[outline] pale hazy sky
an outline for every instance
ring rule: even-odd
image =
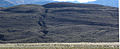
[[[84,3],[96,1],[97,0],[55,0],[53,1],[65,2],[77,2]]]

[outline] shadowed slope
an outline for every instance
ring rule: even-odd
[[[102,6],[103,5],[86,4],[82,4],[64,3],[50,3],[42,6],[38,5],[27,4],[29,5],[22,5],[6,8],[1,9],[0,12],[0,39],[2,43],[9,42],[13,43],[14,42],[21,42],[25,43],[25,42],[29,43],[34,42],[117,42],[118,40],[119,33],[118,32],[118,8]]]

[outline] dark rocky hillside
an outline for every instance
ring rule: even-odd
[[[119,38],[118,27],[118,8],[113,7],[109,7],[101,5],[89,4],[82,4],[64,3],[48,3],[50,4],[42,5],[31,5],[33,4],[26,5],[22,5],[6,8],[0,8],[0,43],[28,43],[37,42],[35,43],[42,42],[116,42],[120,41],[117,39]]]

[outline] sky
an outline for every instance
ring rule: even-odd
[[[118,2],[120,1],[118,0],[55,0],[53,1],[64,2],[70,2],[77,3],[81,3],[94,4],[98,4],[107,6],[118,7],[119,6]]]
[[[97,0],[55,0],[53,1],[65,2],[75,2],[84,3],[96,1]]]
[[[15,5],[26,4],[41,4],[41,5],[53,2],[66,2],[79,3],[92,4],[96,4],[103,5],[107,6],[118,7],[118,0],[4,0],[7,1]],[[4,4],[6,4],[5,2]],[[1,2],[1,1],[0,0],[0,2]]]

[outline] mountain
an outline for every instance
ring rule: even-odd
[[[13,4],[9,2],[4,0],[0,0],[0,7],[6,7],[13,6]]]
[[[44,42],[42,43],[53,42],[118,42],[119,40],[119,31],[118,24],[119,26],[118,19],[118,8],[106,6],[93,4],[78,4],[63,2],[59,3],[51,3],[43,5],[37,5],[31,4],[15,6],[7,8],[1,8],[0,11],[1,16],[0,17],[0,43],[39,43]]]

